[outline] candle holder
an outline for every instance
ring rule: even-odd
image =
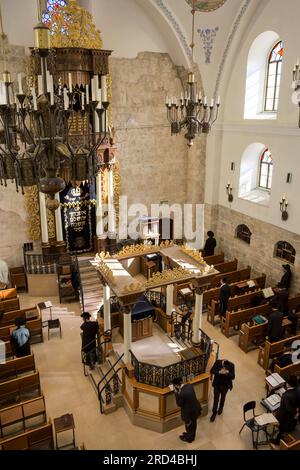
[[[281,214],[282,212],[281,218],[283,221],[287,221],[289,216],[288,211],[287,213],[288,206],[288,202],[285,196],[283,196],[280,202],[280,208]]]
[[[226,187],[226,191],[228,196],[228,202],[232,203],[233,201],[233,193],[232,195],[233,188],[229,182]]]

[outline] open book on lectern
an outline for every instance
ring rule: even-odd
[[[53,307],[52,302],[50,301],[45,301],[47,302],[39,303],[38,302],[38,306],[40,310],[42,310]]]

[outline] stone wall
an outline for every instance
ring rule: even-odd
[[[0,216],[1,220],[0,239],[0,258],[7,262],[9,266],[23,265],[22,244],[27,241],[25,230],[26,232],[25,222],[26,216],[24,206],[24,199],[21,192],[17,193],[14,183],[7,182],[7,187],[0,186]],[[16,82],[18,72],[25,71],[25,51],[24,47],[10,45],[5,38],[4,45],[8,62],[8,70],[10,71],[12,80]],[[1,76],[3,69],[3,56],[0,54],[0,60]],[[0,38],[0,51],[2,51],[2,42]]]
[[[296,256],[295,263],[292,267],[293,276],[292,293],[300,292],[300,236],[270,224],[263,222],[240,213],[221,206],[213,206],[207,205],[205,221],[206,223],[206,230],[213,229],[217,240],[217,252],[224,251],[226,257],[231,259],[237,258],[241,267],[251,265],[255,273],[265,273],[267,276],[267,284],[272,286],[278,283],[283,273],[282,264],[286,264],[286,261],[274,257],[275,246],[278,241],[287,241],[296,249]],[[241,224],[247,225],[252,233],[251,242],[249,245],[236,237],[236,227]]]

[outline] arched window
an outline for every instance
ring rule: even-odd
[[[43,15],[43,22],[46,24],[50,21],[52,12],[59,9],[67,4],[67,1],[65,0],[47,0],[46,3],[46,7],[45,11]]]
[[[250,230],[246,225],[242,224],[238,226],[236,230],[236,237],[245,242],[248,244],[250,244],[252,234]]]
[[[278,109],[278,103],[280,86],[282,63],[284,50],[282,41],[278,41],[272,49],[269,56],[268,61],[267,78],[266,82],[265,105],[264,110],[268,112],[276,112]]]
[[[295,261],[296,251],[293,246],[289,243],[285,241],[279,241],[275,246],[275,257],[285,260],[293,264],[294,264]]]
[[[273,169],[273,162],[271,153],[269,149],[265,149],[260,158],[259,172],[258,179],[258,187],[264,189],[271,190],[272,183]]]

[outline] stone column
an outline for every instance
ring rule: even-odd
[[[111,330],[111,318],[110,299],[110,288],[106,283],[104,286],[104,331]]]
[[[173,305],[174,305],[173,301],[174,285],[172,284],[168,285],[167,286],[167,291],[166,306],[166,310],[167,316],[171,316],[172,311],[173,309]]]
[[[132,330],[131,317],[131,313],[130,309],[127,308],[123,310],[123,315],[124,345],[124,363],[126,364],[130,364],[131,362],[131,357],[130,352],[132,345]]]
[[[46,203],[45,194],[40,192],[39,193],[40,213],[41,232],[42,238],[42,244],[45,245],[49,245],[48,227],[47,218],[47,214]]]
[[[113,176],[113,170],[112,166],[109,170],[108,199],[109,210],[108,211],[108,226],[109,238],[113,240],[116,239],[116,219],[114,203],[114,197]]]
[[[204,289],[202,288],[196,288],[195,291],[195,309],[192,327],[192,342],[195,343],[199,343],[201,340],[201,332],[198,330],[202,328],[203,304],[203,295]]]
[[[55,214],[55,218],[56,236],[56,241],[61,243],[64,242],[63,236],[63,232],[61,214],[61,210],[60,206],[56,209]],[[59,193],[56,193],[55,198],[59,203],[60,205],[60,200]]]
[[[96,177],[96,234],[98,238],[102,238],[104,234],[103,219],[102,195],[102,180],[101,171],[99,171]]]

